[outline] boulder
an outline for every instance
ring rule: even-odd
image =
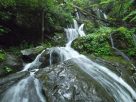
[[[101,86],[101,85],[91,78],[85,73],[75,64],[71,61],[67,61],[62,64],[54,65],[41,69],[36,73],[36,77],[40,80],[43,85],[43,91],[47,100],[47,102],[103,102],[113,102],[113,100],[110,96]]]
[[[43,46],[38,46],[34,48],[32,48],[21,50],[22,58],[24,62],[29,63],[27,62],[32,62],[35,58],[41,51],[45,49]]]

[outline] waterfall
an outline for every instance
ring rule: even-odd
[[[35,77],[35,72],[38,71],[38,67],[42,64],[39,60],[42,55],[44,54],[45,50],[43,50],[41,54],[40,52],[39,56],[38,54],[34,61],[25,65],[23,70],[21,71],[30,71],[30,76],[26,77],[26,78],[21,80],[16,84],[14,85],[5,92],[3,98],[2,98],[1,102],[46,102],[44,96],[43,97],[42,92],[41,85],[38,79],[36,78]]]
[[[91,60],[85,56],[81,54],[80,54],[72,48],[71,49],[71,44],[73,41],[74,40],[79,37],[85,36],[84,29],[83,31],[84,24],[81,24],[79,27],[78,24],[74,19],[74,27],[69,28],[65,29],[67,38],[67,42],[65,47],[54,47],[49,49],[50,53],[49,55],[50,57],[49,61],[51,66],[53,59],[53,53],[57,53],[58,54],[60,58],[60,62],[66,61],[67,60],[72,59],[73,62],[78,65],[81,69],[82,70],[92,78],[98,82],[110,95],[114,97],[115,102],[136,102],[133,100],[136,100],[136,93],[132,88],[132,87],[125,82],[122,78],[118,76],[107,68],[96,63]],[[21,71],[29,71],[31,75],[21,80],[6,91],[3,95],[1,102],[46,102],[46,100],[41,91],[42,91],[41,85],[38,79],[36,78],[35,77],[35,72],[38,71],[39,66],[42,64],[39,60],[44,54],[45,50],[43,50],[35,59],[34,61],[25,65],[23,70]],[[114,45],[112,37],[111,38],[111,42],[113,47],[114,47]]]
[[[102,85],[105,90],[112,96],[113,96],[116,102],[134,102],[134,101],[136,98],[136,93],[132,88],[132,87],[125,82],[122,78],[118,76],[107,68],[96,63],[89,59],[85,56],[81,54],[78,53],[78,52],[71,48],[71,44],[73,40],[77,38],[79,36],[81,36],[80,33],[77,32],[77,28],[75,27],[76,28],[71,28],[65,29],[67,38],[68,39],[67,42],[66,47],[59,47],[51,48],[51,53],[53,53],[54,52],[58,54],[60,58],[61,61],[64,61],[69,59],[73,59],[73,62],[77,64],[82,70],[95,80]],[[83,25],[82,25],[78,28],[78,32],[80,28],[80,30],[83,31]],[[111,39],[112,41],[112,46],[114,47],[113,39]],[[84,36],[86,35],[84,34],[83,34]],[[49,54],[51,55],[53,54]],[[51,56],[50,58],[52,58]]]

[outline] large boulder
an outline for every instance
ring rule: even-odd
[[[101,86],[101,85],[91,78],[81,70],[80,69],[79,67],[70,60],[68,61],[67,61],[62,64],[54,65],[41,69],[36,73],[36,77],[41,81],[43,85],[43,89],[45,94],[45,96],[48,102],[100,102],[104,101],[105,102],[113,102],[113,100],[110,96]]]

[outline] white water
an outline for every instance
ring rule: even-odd
[[[74,58],[73,60],[82,70],[93,78],[105,88],[110,95],[113,96],[116,102],[134,102],[134,101],[136,98],[136,93],[132,88],[132,87],[125,82],[122,78],[118,76],[114,73],[105,67],[102,66],[92,61],[85,56],[78,53],[78,52],[71,48],[71,44],[73,40],[77,38],[79,36],[81,36],[80,33],[76,32],[78,27],[76,24],[75,28],[71,28],[65,29],[68,41],[66,45],[66,47],[59,47],[51,48],[51,53],[53,53],[54,52],[61,56],[60,57],[61,61],[64,61],[69,59]],[[81,32],[83,29],[82,25],[78,28],[78,32],[80,27],[82,28]],[[50,55],[50,59],[50,61],[52,57]],[[53,54],[49,54],[51,55]]]
[[[136,34],[133,34],[133,41],[136,47]]]
[[[41,53],[36,57],[34,61],[25,65],[23,70],[21,71],[29,71],[30,69],[30,76],[29,76],[24,79],[23,79],[16,84],[14,85],[10,88],[4,93],[4,97],[2,98],[1,102],[46,102],[44,96],[40,93],[42,93],[42,91],[40,83],[38,79],[33,76],[35,76],[35,72],[38,71],[38,67],[42,64],[39,60],[42,55],[43,54],[45,50],[43,50],[42,53]]]
[[[104,18],[106,20],[109,18],[107,16],[102,10],[98,9],[97,8],[96,13],[99,18]]]
[[[77,19],[80,19],[79,13],[77,11],[76,14]]]
[[[37,55],[34,61],[25,65],[23,70],[21,71],[28,71],[30,69],[36,69],[37,68],[42,64],[39,60],[39,59],[41,56],[45,51],[44,49],[39,55]]]
[[[42,93],[41,95],[41,87],[38,79],[37,79],[32,76],[30,76],[28,77],[24,79],[23,79],[17,83],[17,84],[13,86],[9,89],[8,90],[5,94],[2,100],[0,101],[3,102],[45,102],[45,98],[44,100]]]
[[[83,30],[84,24],[83,24],[79,27],[78,28],[78,24],[76,20],[72,20],[74,21],[74,28],[69,28],[65,29],[66,34],[67,38],[67,42],[68,42],[66,45],[66,47],[71,47],[71,44],[73,40],[75,40],[78,36],[82,36],[80,37],[85,36],[85,34]]]

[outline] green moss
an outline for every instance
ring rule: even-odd
[[[115,62],[116,62],[127,65],[129,62],[124,60],[122,57],[116,56],[101,56],[102,59],[103,57],[103,59],[114,63]]]

